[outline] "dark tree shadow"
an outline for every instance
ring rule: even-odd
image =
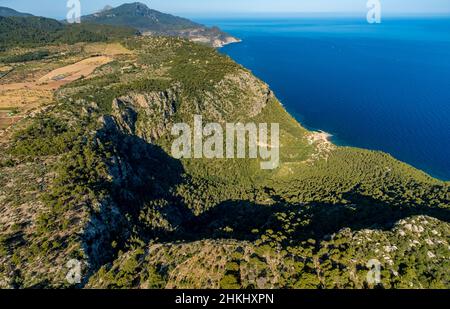
[[[98,133],[98,137],[111,153],[112,160],[107,165],[112,178],[112,182],[109,186],[108,195],[103,201],[98,212],[93,212],[87,225],[83,237],[86,243],[85,250],[88,256],[89,268],[89,273],[93,274],[103,265],[111,262],[116,259],[120,250],[127,250],[126,245],[134,235],[141,241],[146,242],[166,235],[168,231],[162,228],[150,228],[142,222],[141,218],[143,210],[155,210],[167,223],[171,227],[178,229],[182,222],[193,216],[191,211],[184,204],[173,192],[177,186],[184,181],[184,170],[180,161],[172,158],[159,146],[149,143],[135,135],[127,134],[120,130],[114,120],[110,117],[110,123]],[[81,286],[87,283],[83,282]]]
[[[116,226],[108,226],[112,233],[104,239],[101,250],[105,252],[104,257],[100,259],[96,256],[100,250],[88,252],[90,260],[94,263],[94,272],[103,264],[112,262],[131,236],[136,235],[145,243],[155,239],[161,242],[187,242],[210,239],[230,239],[254,241],[271,229],[274,233],[286,231],[286,225],[289,230],[289,244],[312,239],[318,241],[345,228],[350,228],[355,231],[365,229],[389,230],[401,219],[416,215],[426,215],[450,223],[450,214],[448,209],[426,207],[404,204],[400,201],[390,204],[361,194],[357,187],[344,194],[347,204],[329,204],[325,203],[293,204],[289,203],[270,189],[266,190],[271,196],[274,203],[270,205],[257,204],[250,201],[228,200],[197,216],[185,204],[174,192],[178,185],[185,183],[185,172],[180,161],[173,159],[161,148],[133,135],[126,134],[113,125],[109,125],[110,129],[104,133],[107,139],[113,146],[115,161],[111,163],[111,172],[114,177],[114,183],[111,189],[111,202],[105,204],[99,214],[94,214],[92,220],[108,225],[111,218],[111,208],[114,204],[120,211],[114,219]],[[169,227],[149,225],[142,221],[143,210],[153,211]],[[112,239],[118,243],[115,247],[111,246]]]
[[[448,209],[425,207],[419,207],[412,205],[394,206],[361,194],[355,191],[347,192],[344,197],[349,203],[344,205],[340,204],[313,203],[305,205],[286,204],[281,197],[273,197],[277,202],[272,205],[260,205],[246,201],[227,201],[202,214],[184,222],[184,235],[173,235],[174,239],[189,241],[205,239],[217,239],[226,238],[251,241],[257,239],[269,229],[275,232],[282,231],[284,225],[299,219],[300,225],[291,225],[294,229],[291,233],[292,239],[300,242],[309,239],[321,240],[326,236],[336,233],[345,228],[350,228],[355,231],[366,229],[390,230],[399,220],[413,216],[422,215],[433,217],[445,222],[450,222],[450,213]],[[282,221],[276,215],[286,214],[286,220]]]

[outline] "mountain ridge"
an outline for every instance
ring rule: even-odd
[[[209,45],[216,48],[222,47],[228,44],[240,42],[240,40],[222,31],[217,27],[208,27],[185,18],[164,13],[151,9],[145,4],[138,2],[126,3],[114,8],[108,5],[102,9],[95,13],[87,15],[81,17],[82,24],[94,24],[124,28],[130,28],[135,29],[144,35],[155,36],[170,36],[184,38],[196,42]],[[47,24],[54,19],[43,17],[37,17],[31,14],[26,13],[22,13],[7,7],[0,7],[0,17],[9,18],[33,18]],[[25,20],[16,20],[16,23],[26,24]],[[57,22],[67,25],[67,21],[63,20]],[[40,32],[43,28],[38,25],[38,29]],[[27,37],[32,37],[28,33]]]
[[[153,9],[142,3],[138,2],[126,3],[114,8],[108,6],[96,13],[81,17],[82,22],[125,26],[135,28],[145,35],[164,35],[181,37],[194,41],[211,45],[214,47],[221,47],[228,44],[239,42],[239,40],[215,27],[210,28],[185,18],[163,13]]]
[[[200,27],[201,25],[193,22],[188,19],[164,13],[151,9],[144,4],[139,2],[132,3],[126,3],[117,7],[107,6],[98,12],[88,15],[82,16],[81,20],[87,22],[114,24],[126,24],[127,26],[131,26],[142,32],[151,30],[158,31],[183,29],[196,27]]]
[[[0,16],[5,17],[30,17],[34,15],[26,13],[25,13],[17,11],[13,9],[6,7],[4,7],[0,6]]]
[[[60,43],[93,42],[113,40],[119,37],[123,37],[134,35],[137,31],[132,28],[117,26],[101,25],[85,23],[77,24],[69,24],[60,22],[54,19],[34,16],[16,16],[6,17],[0,16],[0,50],[6,49],[11,46],[31,46]]]

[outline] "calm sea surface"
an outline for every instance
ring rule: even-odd
[[[388,152],[397,158],[444,180],[450,180],[450,18],[401,19],[384,19],[381,25],[368,25],[365,19],[347,18],[332,19],[320,18],[258,19],[232,19],[198,20],[209,25],[216,25],[242,39],[242,43],[227,46],[220,50],[251,70],[259,77],[269,84],[289,112],[293,115],[307,128],[326,131],[333,134],[334,143]]]

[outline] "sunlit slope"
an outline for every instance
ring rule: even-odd
[[[96,50],[96,56],[108,56],[112,59],[87,76],[58,88],[48,107],[37,113],[29,115],[12,127],[2,142],[0,162],[0,287],[168,287],[232,287],[237,288],[292,287],[331,288],[374,287],[365,281],[368,261],[373,258],[379,259],[383,270],[382,287],[448,287],[449,185],[433,178],[383,153],[332,145],[321,133],[307,131],[288,114],[265,83],[227,57],[208,47],[173,38],[128,38],[119,42],[127,52],[115,54]],[[192,124],[194,115],[202,115],[204,122],[280,123],[280,167],[273,170],[261,170],[259,159],[174,159],[171,155],[171,126],[181,122]],[[82,282],[68,283],[66,263],[72,258],[83,262]],[[87,59],[92,46],[83,46]]]

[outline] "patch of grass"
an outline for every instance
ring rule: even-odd
[[[5,64],[17,63],[21,63],[40,60],[44,59],[50,56],[50,52],[47,50],[37,50],[39,51],[34,51],[23,54],[15,55],[0,59],[0,62],[7,63]]]

